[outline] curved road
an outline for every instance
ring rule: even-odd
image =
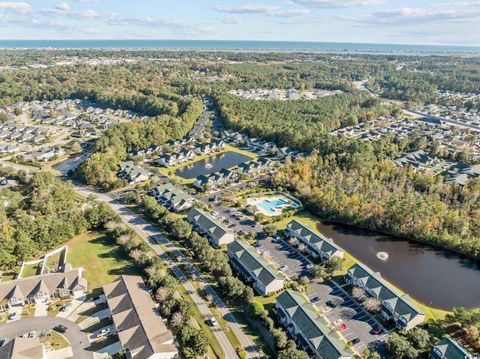
[[[87,350],[90,344],[87,336],[76,323],[71,322],[67,319],[58,317],[34,317],[15,321],[0,326],[0,337],[5,338],[12,338],[34,330],[49,330],[60,324],[68,328],[67,333],[62,333],[70,343],[73,353],[75,359],[93,359],[93,352]]]

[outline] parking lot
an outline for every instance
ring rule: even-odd
[[[333,283],[312,283],[312,289],[306,294],[323,315],[333,323],[341,321],[346,325],[345,329],[338,329],[346,340],[348,342],[358,338],[359,342],[353,346],[357,352],[361,352],[367,347],[375,346],[384,340],[385,335],[381,327],[366,311],[349,296]],[[376,334],[372,333],[381,329],[382,333]],[[335,303],[335,307],[326,303]]]
[[[349,342],[358,338],[359,342],[352,346],[356,351],[360,353],[366,348],[376,347],[385,340],[385,333],[374,334],[380,330],[384,331],[377,322],[358,304],[346,293],[333,283],[318,283],[314,281],[311,284],[311,290],[306,294],[324,316],[333,323],[344,323],[345,329],[338,329],[347,342]],[[266,251],[270,261],[280,268],[290,278],[296,275],[302,276],[309,274],[308,269],[311,264],[309,260],[300,254],[283,239],[273,239],[269,237],[257,240],[257,248],[262,252]],[[327,306],[326,303],[331,301],[335,303],[335,308]]]
[[[287,277],[291,278],[296,275],[303,276],[308,275],[308,267],[310,263],[306,258],[299,254],[285,242],[282,240],[276,240],[270,237],[258,239],[258,249],[268,256],[269,261],[276,265]]]

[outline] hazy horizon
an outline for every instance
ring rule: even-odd
[[[480,1],[438,0],[405,0],[400,3],[387,0],[296,0],[280,1],[188,0],[164,3],[139,0],[134,3],[122,0],[26,0],[22,1],[0,1],[0,38],[7,40],[164,40],[243,41],[275,41],[423,45],[462,46],[480,46]]]

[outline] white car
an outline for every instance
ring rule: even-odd
[[[110,328],[106,328],[102,329],[97,335],[97,338],[103,337],[109,335],[111,331]]]
[[[218,324],[217,320],[213,317],[212,317],[208,319],[208,324],[212,327],[214,327],[218,325]]]
[[[322,311],[323,313],[327,313],[331,311],[332,309],[331,307],[327,306],[323,306]]]
[[[288,266],[286,265],[284,265],[280,267],[280,271],[284,271],[283,272],[287,270],[288,270]]]

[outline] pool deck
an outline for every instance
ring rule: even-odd
[[[255,206],[258,212],[270,217],[278,216],[282,214],[282,210],[286,208],[298,208],[297,204],[290,199],[285,196],[281,195],[278,195],[270,197],[261,196],[263,197],[249,198],[247,200],[247,204],[250,205]],[[274,207],[271,212],[262,207],[261,204],[264,201],[274,201],[277,200],[281,200],[287,202],[287,203],[279,205]]]

